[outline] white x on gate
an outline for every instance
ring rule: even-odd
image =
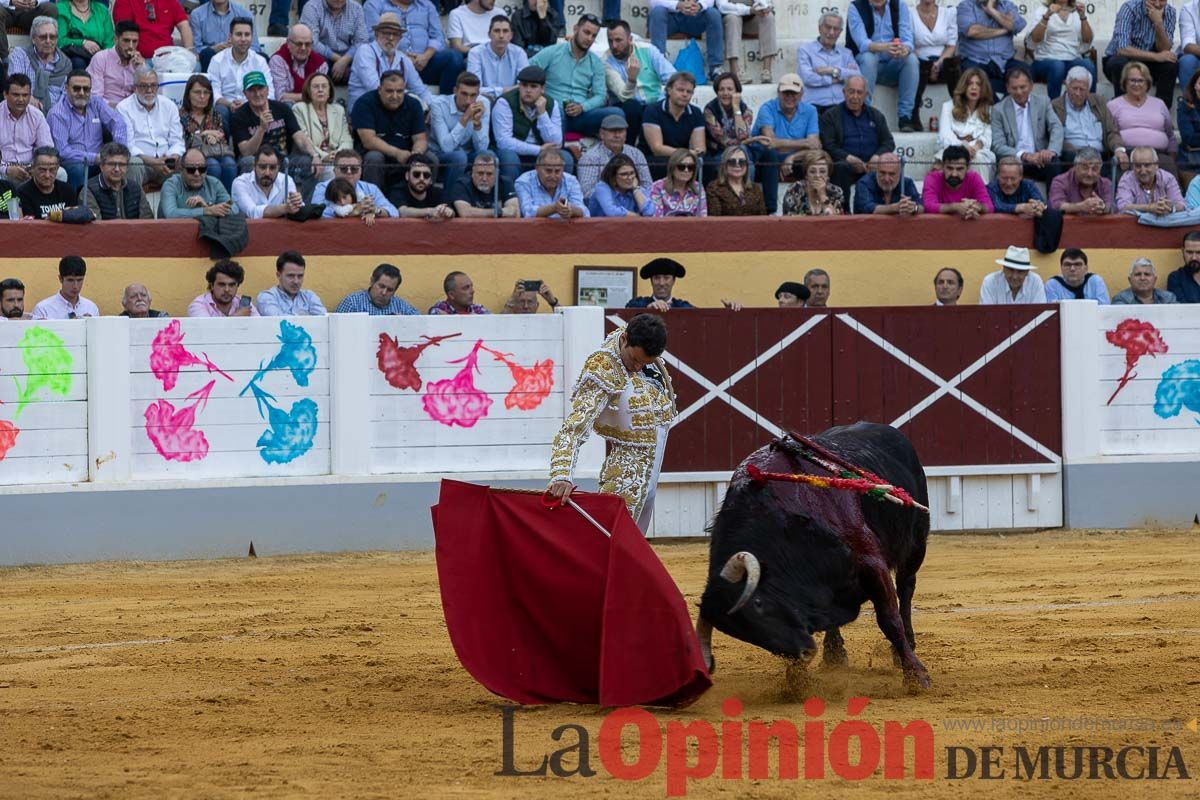
[[[825,319],[826,315],[812,316],[799,326],[717,385],[669,352],[664,352],[663,359],[676,370],[690,378],[706,390],[706,394],[682,411],[673,422],[673,426],[681,423],[717,397],[777,438],[783,436],[784,430],[759,414],[744,403],[730,395],[727,390],[806,334]],[[616,315],[609,315],[608,320],[618,326],[625,324],[625,320]]]
[[[910,421],[929,407],[944,395],[950,395],[981,415],[1004,431],[1040,454],[1052,463],[1060,463],[1060,456],[988,408],[957,388],[961,384],[1056,313],[1052,310],[1046,310],[1011,334],[982,356],[949,380],[945,380],[847,313],[840,313],[836,315],[839,320],[916,372],[938,386],[932,393],[890,423],[894,427],[898,428]]]

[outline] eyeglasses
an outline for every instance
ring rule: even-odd
[[[103,165],[110,168],[127,169],[129,165],[128,162],[108,161]]]
[[[159,87],[159,83],[139,83],[135,84],[135,89],[142,91],[157,91]]]
[[[694,172],[697,166],[693,163],[682,163],[676,165],[675,169],[681,171],[690,172]]]
[[[731,166],[746,166],[748,163],[747,159],[743,158],[735,158],[729,160],[728,163]]]
[[[71,86],[70,89],[71,93],[86,94],[90,93],[91,89],[90,85],[84,85],[80,86],[79,85],[75,86]]]
[[[346,174],[356,174],[360,172],[362,168],[361,165],[355,164],[346,164],[342,165],[337,165],[336,170],[341,173]]]
[[[207,170],[207,166],[205,165],[194,166],[184,165],[184,169],[186,173],[194,175],[199,174],[206,174]]]
[[[422,172],[410,171],[409,176],[414,179],[432,179],[432,172]]]

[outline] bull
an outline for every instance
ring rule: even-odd
[[[710,527],[710,565],[696,627],[709,671],[715,668],[711,650],[712,628],[796,662],[808,661],[817,653],[813,634],[824,631],[823,660],[828,664],[846,664],[847,659],[840,628],[856,619],[864,602],[872,601],[878,625],[890,643],[907,682],[927,689],[931,682],[916,654],[910,610],[918,572],[925,555],[930,521],[926,512],[858,493],[789,482],[754,480],[752,465],[763,472],[829,475],[829,471],[805,459],[800,442],[785,436],[749,455],[734,472],[721,508]],[[892,485],[906,490],[919,504],[929,506],[925,474],[914,447],[902,433],[886,424],[860,423],[828,429],[811,440],[847,463],[873,472]]]

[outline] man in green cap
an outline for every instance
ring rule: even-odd
[[[239,172],[247,172],[253,168],[255,154],[264,144],[272,146],[288,164],[287,170],[300,187],[301,192],[306,198],[310,196],[314,177],[321,169],[320,157],[312,143],[300,127],[289,106],[269,98],[269,85],[262,71],[251,71],[244,76],[242,86],[247,101],[230,114],[231,135],[239,158]]]

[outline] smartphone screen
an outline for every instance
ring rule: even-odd
[[[242,296],[240,302],[240,308],[246,308],[250,307],[252,301],[249,296]]]
[[[523,280],[523,284],[526,291],[539,292],[542,284],[542,280]]]

